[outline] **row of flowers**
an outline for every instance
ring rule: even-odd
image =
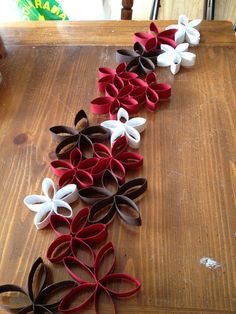
[[[117,216],[124,222],[132,226],[141,226],[142,221],[139,207],[134,200],[143,194],[147,188],[147,179],[137,178],[127,181],[126,172],[135,170],[143,165],[143,156],[129,148],[136,149],[140,146],[141,134],[146,128],[146,119],[139,117],[130,118],[129,115],[137,114],[144,105],[151,111],[156,111],[160,101],[169,99],[171,95],[171,85],[157,82],[157,75],[153,72],[156,66],[169,66],[173,75],[179,71],[180,65],[189,67],[194,65],[196,56],[188,50],[189,45],[198,45],[200,38],[198,28],[201,21],[197,20],[189,22],[186,16],[180,15],[178,25],[172,25],[162,32],[152,22],[148,33],[140,32],[134,34],[134,49],[121,49],[116,52],[117,69],[99,68],[98,90],[105,95],[92,99],[90,107],[93,114],[109,114],[110,120],[105,121],[100,125],[90,126],[85,110],[80,110],[76,115],[73,126],[58,125],[50,128],[51,136],[58,142],[55,152],[58,159],[51,162],[51,170],[58,178],[58,189],[50,178],[45,178],[42,183],[42,195],[30,195],[25,197],[24,202],[27,207],[36,213],[34,222],[37,229],[42,229],[49,225],[57,236],[47,250],[46,257],[52,263],[60,263],[73,280],[64,281],[47,285],[47,267],[39,257],[33,265],[28,277],[28,291],[18,286],[9,284],[0,286],[0,294],[5,295],[2,306],[7,312],[22,313],[54,313],[58,310],[63,313],[79,312],[90,303],[94,303],[96,313],[101,313],[99,302],[100,295],[104,294],[110,302],[115,314],[116,308],[112,297],[126,297],[134,294],[141,288],[141,282],[126,274],[115,273],[115,249],[111,242],[106,242],[108,234],[107,226]],[[23,305],[16,304],[8,305],[11,293],[17,293],[28,301]],[[74,216],[73,206],[79,198],[89,206],[82,209]],[[124,290],[123,282],[128,282],[129,288]],[[111,149],[106,144],[109,140]],[[55,300],[50,302],[50,296]]]

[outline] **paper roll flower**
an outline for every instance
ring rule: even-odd
[[[142,44],[145,48],[146,51],[150,51],[156,49],[156,48],[160,48],[161,44],[166,44],[171,46],[175,49],[176,45],[174,38],[175,38],[175,34],[177,31],[177,29],[171,29],[161,32],[154,22],[152,22],[149,27],[149,32],[138,32],[134,34],[134,42],[138,42]]]
[[[139,105],[137,101],[133,98],[130,95],[133,89],[131,85],[127,85],[122,88],[119,90],[114,86],[116,85],[108,84],[107,83],[106,90],[106,96],[99,97],[91,101],[91,111],[96,114],[104,114],[109,113],[110,119],[116,119],[117,113],[120,108],[125,108],[130,114],[134,114],[138,112],[139,108]]]
[[[64,259],[64,265],[68,273],[79,285],[71,290],[62,300],[59,306],[59,310],[63,313],[71,313],[83,311],[89,303],[94,303],[95,313],[105,313],[99,304],[99,295],[104,294],[111,304],[113,309],[112,313],[116,314],[116,308],[112,297],[125,298],[133,295],[141,288],[141,283],[129,275],[121,273],[114,273],[115,263],[115,257],[113,244],[109,242],[100,249],[95,260],[93,269],[90,269],[83,264],[72,257],[68,257]],[[123,291],[122,286],[125,282],[127,283]],[[111,284],[115,284],[115,287]]]
[[[176,29],[178,30],[175,34],[175,40],[177,44],[178,44],[182,43],[186,41],[191,45],[198,45],[200,41],[200,32],[199,34],[200,25],[202,21],[201,19],[195,19],[190,22],[189,21],[188,17],[184,15],[180,15],[178,19],[178,24],[176,25],[171,25],[167,27],[166,26],[166,30]]]
[[[124,109],[120,108],[117,114],[117,120],[108,120],[101,123],[102,126],[110,131],[111,135],[111,146],[113,146],[113,144],[118,138],[122,136],[126,136],[128,140],[128,145],[133,148],[137,149],[139,147],[140,141],[140,133],[143,132],[146,126],[146,119],[140,117],[136,117],[129,120],[129,116],[128,112]],[[122,121],[125,120],[125,122]]]
[[[83,188],[93,184],[93,178],[91,174],[91,169],[98,163],[98,158],[93,157],[88,159],[82,160],[82,152],[78,148],[74,148],[71,152],[69,161],[61,160],[55,160],[51,162],[51,166],[52,170],[55,175],[59,176],[58,184],[60,188],[68,184],[76,184],[78,188]]]
[[[100,67],[99,69],[99,73],[98,90],[101,92],[105,92],[105,91],[107,84],[113,84],[118,90],[128,84],[129,80],[137,77],[139,76],[135,73],[126,71],[126,63],[121,63],[114,69],[106,67]]]
[[[184,67],[190,67],[194,66],[196,58],[196,54],[187,51],[190,44],[186,43],[182,43],[184,44],[179,44],[175,49],[167,45],[161,45],[162,50],[166,51],[162,54],[158,56],[157,61],[158,66],[162,67],[166,67],[170,66],[171,71],[174,75],[179,72],[181,64]]]
[[[159,49],[157,49],[147,52],[146,53],[145,48],[141,43],[137,42],[136,42],[133,47],[133,49],[121,49],[117,50],[116,55],[116,62],[119,63],[123,62],[127,63],[127,67],[126,69],[127,71],[131,71],[144,75],[155,70],[157,56],[163,52]]]
[[[34,225],[35,223],[37,229],[42,229],[48,225],[50,221],[50,215],[55,214],[66,217],[72,217],[72,207],[68,204],[78,200],[78,192],[77,188],[75,184],[69,184],[58,190],[57,191],[53,181],[49,178],[45,178],[42,183],[42,190],[44,195],[29,195],[24,198],[24,203],[28,208],[36,213],[34,220]],[[62,213],[59,212],[60,208],[64,208]],[[52,197],[50,194],[51,191]]]
[[[102,178],[102,186],[94,186],[82,189],[78,192],[82,201],[90,205],[92,205],[90,210],[89,219],[89,223],[93,224],[96,223],[104,223],[106,224],[110,222],[116,214],[124,221],[129,224],[135,226],[141,226],[141,221],[140,210],[133,200],[144,193],[147,188],[147,180],[143,178],[138,178],[127,182],[121,185],[119,185],[118,181],[111,171],[106,170]],[[130,215],[131,211],[133,213]]]
[[[49,285],[47,285],[47,270],[46,266],[41,258],[39,258],[33,263],[32,267],[28,276],[28,280],[27,291],[19,286],[11,284],[1,285],[0,288],[1,303],[0,306],[5,310],[10,313],[15,313],[24,314],[31,313],[35,314],[44,313],[52,314],[57,312],[58,306],[63,296],[68,293],[68,289],[70,289],[76,286],[76,283],[73,281],[63,281]],[[2,296],[5,294],[7,296]]]
[[[89,122],[86,114],[84,110],[80,110],[76,115],[74,122],[74,128],[61,125],[55,126],[50,128],[50,131],[54,139],[60,143],[56,148],[56,154],[59,159],[68,159],[72,150],[77,147],[81,150],[84,157],[88,157],[85,153],[92,155],[92,142],[104,142],[109,138],[109,134],[106,129],[98,125],[96,126],[89,126]],[[84,127],[82,125],[84,121]]]
[[[53,263],[57,263],[62,262],[64,258],[71,255],[82,263],[89,267],[93,267],[95,254],[90,245],[101,243],[107,236],[107,232],[106,225],[100,223],[89,226],[88,222],[89,212],[89,208],[82,208],[78,213],[72,220],[62,217],[63,216],[52,215],[50,219],[50,223],[52,228],[58,237],[52,242],[47,251],[47,258]],[[62,225],[65,231],[62,233]]]
[[[97,164],[93,167],[92,172],[93,176],[101,178],[105,170],[108,169],[115,175],[119,182],[119,183],[123,183],[125,179],[126,170],[135,170],[143,165],[143,156],[137,153],[127,151],[128,145],[128,141],[126,137],[122,136],[115,141],[111,149],[111,150],[103,144],[99,143],[94,143],[94,154],[99,160]]]
[[[159,83],[157,83],[157,78],[156,73],[152,72],[147,74],[145,81],[139,78],[137,78],[130,80],[130,84],[134,87],[133,91],[131,92],[131,96],[136,99],[139,103],[140,104],[145,104],[148,109],[152,111],[155,111],[158,107],[159,100],[167,100],[171,95],[171,85],[167,84]]]

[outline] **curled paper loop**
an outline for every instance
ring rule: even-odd
[[[51,215],[55,214],[66,217],[72,217],[72,209],[69,204],[77,200],[78,198],[78,192],[77,188],[75,184],[69,184],[58,190],[57,191],[53,181],[49,178],[45,178],[42,183],[42,190],[45,195],[29,195],[24,198],[24,204],[31,210],[36,212],[36,215],[34,221],[37,229],[41,229],[45,227],[49,224]],[[59,212],[59,208],[63,208],[66,213],[62,212],[62,213]],[[48,195],[50,190],[52,190],[52,196]]]
[[[159,100],[166,100],[170,98],[171,94],[171,85],[167,84],[163,84],[157,83],[157,78],[156,73],[152,72],[147,74],[145,81],[138,78],[131,80],[130,79],[130,84],[134,86],[133,90],[130,95],[134,98],[139,102],[139,104],[145,103],[147,108],[152,111],[154,111],[158,108]]]
[[[47,258],[53,263],[57,263],[62,262],[65,257],[72,255],[76,259],[85,264],[89,267],[92,267],[94,261],[95,255],[94,251],[92,250],[91,245],[99,243],[105,239],[107,235],[107,230],[105,224],[95,224],[90,226],[88,223],[88,218],[90,212],[88,208],[82,208],[78,213],[71,221],[63,217],[52,215],[50,222],[53,230],[54,230],[58,237],[52,242],[47,251]],[[66,226],[66,232],[62,233],[59,228],[63,225]]]
[[[86,154],[89,149],[92,150],[92,142],[102,142],[106,141],[109,137],[109,133],[105,129],[100,126],[89,126],[89,122],[86,114],[84,110],[80,110],[76,115],[74,122],[74,128],[69,127],[65,126],[55,126],[50,128],[50,131],[54,139],[59,142],[58,146],[56,148],[56,154],[59,159],[68,159],[72,150],[77,147],[81,150],[84,158],[88,157]]]
[[[89,223],[93,224],[96,223],[104,223],[106,224],[111,222],[116,213],[124,221],[129,224],[135,226],[140,226],[141,224],[140,210],[139,209],[133,200],[137,197],[141,195],[146,191],[147,187],[147,180],[143,178],[138,178],[127,182],[122,185],[119,185],[118,181],[111,171],[106,170],[102,178],[102,187],[95,186],[86,188],[79,191],[80,197],[85,203],[92,205],[90,210],[89,219]]]
[[[113,84],[118,90],[122,88],[126,85],[128,84],[129,80],[137,77],[139,76],[135,73],[130,72],[126,72],[126,63],[119,63],[115,70],[111,68],[105,67],[100,67],[99,69],[99,73],[98,90],[101,92],[105,92],[107,84]]]
[[[119,63],[126,62],[127,66],[126,71],[130,71],[144,75],[155,70],[157,56],[162,52],[160,49],[156,49],[151,51],[146,52],[144,47],[141,43],[137,42],[134,45],[133,49],[121,49],[117,50],[116,55],[116,62]]]
[[[96,313],[103,313],[99,311],[99,294],[105,293],[112,305],[113,313],[116,313],[116,308],[112,297],[117,297],[122,298],[131,296],[137,292],[141,288],[141,283],[136,279],[126,274],[118,273],[114,273],[115,261],[115,257],[113,244],[109,242],[100,249],[94,262],[94,267],[90,269],[80,262],[75,260],[72,256],[64,259],[64,266],[68,273],[79,285],[71,290],[62,300],[59,306],[59,310],[63,313],[70,313],[82,310],[89,304],[93,302]],[[119,286],[125,282],[132,286],[122,291]],[[117,290],[110,287],[112,283],[116,283]],[[77,273],[86,274],[85,278],[78,276]],[[85,292],[87,291],[85,299],[83,296]],[[105,271],[101,271],[104,269],[104,265],[106,266]],[[79,270],[75,273],[75,269]],[[108,257],[111,256],[111,259]]]
[[[78,148],[74,148],[71,152],[69,161],[59,160],[55,160],[51,162],[51,166],[52,170],[55,175],[59,176],[59,183],[58,181],[60,187],[64,186],[68,184],[76,184],[78,188],[83,188],[93,184],[93,178],[91,174],[92,169],[98,163],[98,158],[94,158],[94,157],[82,160],[82,152]]]
[[[166,67],[170,66],[171,73],[174,75],[178,73],[181,65],[184,67],[190,67],[194,66],[196,59],[196,55],[192,53],[187,51],[190,44],[186,43],[182,43],[184,44],[180,44],[174,49],[167,45],[161,45],[162,50],[166,51],[162,54],[158,56],[157,61],[158,66],[162,67]]]
[[[176,25],[171,25],[166,28],[166,30],[178,29],[177,30],[175,34],[175,40],[177,44],[180,44],[186,41],[191,45],[198,45],[200,41],[200,32],[199,34],[200,25],[202,21],[201,19],[197,19],[193,20],[190,23],[188,17],[184,15],[180,15],[178,19],[178,24]]]
[[[99,159],[99,161],[92,171],[92,175],[99,176],[97,177],[101,178],[105,170],[108,169],[114,174],[120,183],[123,183],[125,179],[126,171],[131,169],[133,170],[138,168],[143,165],[143,156],[137,153],[127,151],[128,145],[128,141],[126,137],[122,136],[115,141],[111,149],[111,150],[106,146],[102,144],[98,143],[94,143],[94,152],[95,156]]]
[[[111,119],[115,119],[119,108],[125,108],[130,114],[134,114],[138,112],[139,108],[139,104],[138,104],[137,100],[133,99],[130,95],[133,89],[131,85],[127,85],[118,90],[115,85],[109,84],[108,83],[106,87],[105,94],[107,96],[98,97],[91,101],[91,111],[96,114],[104,114],[109,113],[109,115]]]
[[[27,292],[19,286],[10,284],[0,286],[0,295],[7,293],[8,295],[7,300],[11,298],[11,292],[12,293],[18,293],[18,298],[12,298],[12,299],[16,304],[11,301],[11,305],[2,303],[0,306],[5,310],[10,313],[25,313],[23,314],[31,313],[35,314],[42,313],[47,313],[51,314],[55,313],[62,298],[61,291],[64,291],[64,296],[68,289],[73,289],[76,285],[74,281],[63,281],[49,285],[47,285],[47,270],[46,266],[41,258],[38,258],[34,263],[28,276],[28,290]],[[22,297],[23,294],[26,300],[26,304],[20,306]],[[50,304],[50,297],[48,296],[52,296],[54,301]]]
[[[142,44],[145,48],[146,51],[154,50],[155,49],[160,48],[161,44],[166,44],[171,46],[175,49],[176,45],[174,38],[175,38],[175,34],[177,31],[177,29],[169,29],[162,32],[161,33],[159,29],[154,22],[152,22],[149,27],[149,31],[148,33],[144,32],[138,32],[134,34],[134,42],[138,42]]]
[[[143,132],[146,126],[146,119],[139,117],[129,119],[129,115],[127,111],[125,109],[121,108],[120,108],[117,114],[117,120],[108,120],[101,123],[102,126],[110,131],[111,135],[111,145],[112,147],[114,143],[119,137],[124,136],[127,138],[129,146],[136,149],[139,147],[140,143],[140,133]],[[125,120],[125,122],[121,121]]]

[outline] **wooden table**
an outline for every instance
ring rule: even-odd
[[[142,281],[142,289],[137,295],[127,300],[116,300],[118,313],[199,314],[236,313],[236,111],[236,43],[231,22],[212,21],[202,23],[200,46],[190,49],[197,54],[196,66],[192,69],[183,69],[175,76],[171,75],[169,69],[157,69],[160,81],[172,84],[172,98],[154,114],[144,109],[140,114],[148,119],[148,127],[143,135],[140,151],[145,157],[144,167],[129,177],[142,176],[148,179],[148,192],[137,202],[141,209],[143,224],[140,228],[128,227],[117,218],[109,227],[109,239],[114,242],[117,252],[117,272],[126,272]],[[37,232],[33,222],[34,214],[23,205],[24,195],[41,192],[41,182],[45,176],[54,177],[49,167],[55,146],[47,129],[56,124],[71,125],[76,112],[81,108],[86,109],[92,124],[100,123],[106,117],[95,117],[89,111],[89,102],[98,95],[96,83],[98,66],[115,66],[115,52],[118,46],[131,45],[133,32],[148,29],[149,22],[124,21],[120,22],[98,22],[64,23],[56,22],[0,24],[0,34],[5,44],[8,55],[0,64],[4,80],[0,88],[0,142],[1,146],[0,167],[1,180],[0,187],[1,228],[0,233],[0,250],[2,254],[0,264],[0,284],[12,282],[25,286],[29,269],[36,258],[40,255],[45,258],[46,249],[55,237],[50,229]],[[212,257],[221,264],[221,268],[210,270],[199,263],[202,256]],[[57,266],[52,268],[55,281],[69,277]],[[158,23],[162,27],[171,23],[167,21]],[[103,313],[112,313],[108,308]],[[83,206],[79,203],[75,211]]]

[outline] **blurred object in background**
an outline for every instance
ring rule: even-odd
[[[6,53],[6,52],[3,41],[2,40],[0,36],[0,59],[3,59],[5,57]]]

